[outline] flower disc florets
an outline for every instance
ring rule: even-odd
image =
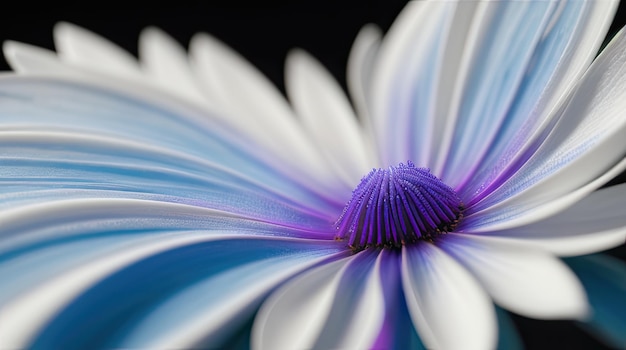
[[[373,247],[397,248],[403,245],[423,240],[431,241],[436,235],[448,232],[454,229],[462,217],[463,205],[456,192],[424,168],[419,168],[409,161],[407,165],[401,164],[384,169],[374,169],[364,177],[354,191],[352,198],[347,204],[337,223],[337,239],[347,239],[351,248],[358,250]]]

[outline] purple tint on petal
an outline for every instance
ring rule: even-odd
[[[401,286],[401,277],[400,273],[401,265],[400,261],[401,257],[400,252],[396,250],[383,250],[380,257],[381,261],[380,267],[381,281],[383,289],[383,294],[385,302],[385,317],[382,326],[374,344],[372,345],[371,349],[423,349],[424,347],[419,338],[408,313],[404,295]]]

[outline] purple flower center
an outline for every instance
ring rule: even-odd
[[[369,247],[399,248],[403,245],[417,242],[421,240],[432,241],[436,235],[445,233],[454,229],[462,217],[463,205],[456,192],[431,173],[429,169],[416,167],[410,160],[407,165],[401,164],[384,169],[374,169],[364,177],[354,191],[351,199],[347,204],[336,226],[338,233],[336,237],[339,241],[347,239],[350,247],[356,250],[362,250]]]

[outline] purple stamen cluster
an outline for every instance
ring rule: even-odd
[[[347,240],[350,247],[356,250],[360,250],[370,247],[396,248],[422,240],[432,241],[435,235],[452,231],[462,217],[463,205],[455,191],[440,180],[427,169],[416,167],[410,160],[407,165],[401,164],[384,169],[374,169],[364,177],[354,191],[352,198],[347,204],[337,223],[337,240]]]

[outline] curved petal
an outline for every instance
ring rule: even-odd
[[[626,157],[597,178],[567,194],[547,202],[535,202],[531,210],[529,206],[504,208],[482,215],[468,215],[457,229],[461,231],[470,231],[474,233],[508,229],[528,225],[543,219],[548,218],[566,209],[581,200],[600,187],[622,173],[626,168]]]
[[[141,61],[141,66],[144,70],[161,88],[165,89],[174,95],[200,103],[207,103],[206,98],[198,87],[187,58],[187,54],[183,47],[171,37],[161,30],[154,27],[149,27],[142,31],[139,42],[139,54]]]
[[[141,73],[136,60],[132,55],[106,39],[80,27],[66,22],[60,22],[54,28],[54,37],[55,45],[60,57],[67,62],[96,71],[122,76],[128,79],[133,78],[139,79]]]
[[[131,332],[135,325],[133,321],[141,322],[142,316],[185,288],[195,287],[201,282],[213,278],[219,283],[237,277],[251,283],[256,275],[255,289],[249,289],[232,299],[224,298],[236,294],[233,290],[225,295],[218,292],[205,302],[221,304],[223,308],[217,312],[216,327],[223,333],[228,331],[229,322],[256,302],[276,283],[299,270],[328,256],[341,253],[344,249],[340,245],[307,241],[246,238],[230,238],[226,236],[186,235],[169,235],[163,238],[128,246],[115,253],[100,257],[45,281],[28,291],[20,295],[0,311],[2,318],[12,319],[11,326],[3,329],[3,341],[23,347],[42,348],[78,348],[119,347],[116,343],[118,336]],[[257,264],[265,274],[255,275],[248,266]],[[286,267],[285,259],[292,262],[293,266],[284,270],[271,267],[275,264]],[[97,309],[98,318],[94,319],[93,314]],[[223,299],[228,299],[231,303],[224,303]],[[222,285],[220,290],[228,289]]]
[[[402,258],[402,282],[410,314],[420,336],[427,348],[448,349],[485,349],[494,348],[497,343],[497,320],[492,302],[475,279],[458,263],[435,245],[427,243],[403,247]],[[450,336],[450,331],[454,331],[454,336]]]
[[[454,16],[455,2],[416,1],[408,3],[385,37],[377,54],[372,70],[372,76],[366,96],[371,102],[370,112],[382,162],[387,165],[396,164],[410,160],[419,166],[425,166],[425,159],[431,150],[429,146],[432,140],[431,123],[435,120],[432,116],[433,103],[432,94],[436,89],[438,79],[436,73],[439,67],[444,38]]]
[[[573,256],[593,253],[619,246],[626,242],[626,218],[622,210],[626,205],[626,184],[622,184],[599,190],[584,198],[566,210],[556,215],[532,224],[511,229],[482,232],[478,233],[483,235],[509,237],[519,239],[561,256]]]
[[[478,214],[482,221],[493,221],[494,217],[515,217],[533,215],[536,207],[552,201],[556,201],[601,177],[623,159],[626,148],[626,140],[623,136],[626,131],[626,120],[621,116],[626,98],[626,56],[622,54],[626,49],[626,31],[622,30],[599,56],[584,77],[569,101],[559,113],[562,117],[545,141],[522,167],[505,183],[484,199],[468,209],[468,216]],[[480,224],[494,229],[503,222],[499,220],[489,225]],[[610,179],[597,183],[597,188]]]
[[[295,181],[312,191],[328,191],[326,197],[335,198],[338,208],[343,206],[345,199],[336,198],[337,194],[329,189],[320,179],[308,179],[312,174],[297,176],[287,169],[297,169],[297,165],[283,162],[243,139],[233,130],[211,118],[211,115],[185,104],[180,104],[166,96],[139,89],[125,89],[121,86],[115,90],[101,88],[96,85],[73,82],[61,79],[5,76],[0,81],[0,90],[5,96],[0,106],[3,117],[0,128],[5,130],[36,129],[57,130],[67,132],[101,135],[158,147],[227,166],[232,170],[269,184],[275,181],[289,183]]]
[[[0,255],[2,259],[60,242],[110,232],[123,231],[156,232],[176,230],[205,231],[219,229],[236,234],[293,236],[332,240],[332,234],[303,229],[297,229],[243,218],[239,216],[215,210],[188,205],[149,200],[99,197],[101,198],[83,198],[51,201],[2,211],[0,217],[3,227],[0,237]]]
[[[18,73],[35,74],[43,74],[47,73],[56,74],[63,76],[70,76],[77,75],[77,69],[66,64],[59,60],[55,52],[27,44],[13,41],[5,41],[3,44],[3,52],[5,57],[12,69]]]
[[[150,196],[167,201],[172,201],[238,213],[266,221],[286,213],[285,217],[293,216],[299,210],[307,216],[320,218],[326,225],[334,219],[334,213],[321,214],[315,207],[324,211],[325,205],[297,186],[292,187],[285,180],[277,186],[285,189],[290,200],[271,187],[274,180],[268,178],[265,182],[239,175],[230,169],[184,153],[115,138],[78,133],[45,132],[41,131],[0,131],[0,145],[8,155],[0,156],[5,166],[0,171],[2,187],[0,195],[4,200],[0,206],[16,205],[16,201],[25,203],[30,191],[50,190],[51,185],[60,193],[63,188],[66,196],[79,195],[91,191],[100,190],[101,196],[112,197],[141,197]],[[46,193],[40,192],[42,197],[32,196],[35,201],[57,198],[45,197]],[[309,220],[301,217],[304,223]]]
[[[437,241],[437,245],[469,269],[498,305],[511,311],[528,317],[544,319],[582,319],[588,315],[588,306],[584,289],[576,277],[560,260],[549,253],[502,238],[482,237],[459,234],[447,234]]]
[[[372,77],[372,70],[382,39],[382,32],[378,27],[372,24],[368,24],[361,28],[355,39],[348,58],[347,71],[347,83],[350,96],[365,132],[366,145],[370,147],[367,151],[373,159],[375,164],[379,164],[378,155],[376,150],[380,148],[375,142],[372,117],[370,111],[369,91]]]
[[[252,347],[256,349],[326,349],[337,348],[366,349],[371,348],[382,324],[384,316],[384,306],[380,270],[381,259],[376,259],[378,253],[373,251],[364,251],[351,257],[314,269],[294,279],[276,291],[263,305],[254,323],[252,337]]]
[[[139,71],[139,75],[118,74],[107,70],[100,70],[93,67],[73,64],[61,60],[52,52],[17,43],[5,43],[5,51],[13,66],[26,73],[49,77],[58,77],[66,81],[98,86],[155,103],[161,107],[164,103],[170,111],[175,104],[178,111],[184,110],[187,115],[201,115],[202,124],[215,124],[210,129],[220,129],[218,135],[230,135],[231,139],[250,151],[259,159],[265,158],[276,167],[287,171],[292,178],[315,184],[316,191],[326,192],[326,196],[332,197],[341,192],[340,205],[345,204],[351,189],[334,180],[334,174],[304,133],[300,125],[295,121],[286,101],[270,83],[242,59],[221,45],[213,43],[208,49],[213,51],[211,63],[226,64],[226,68],[219,71],[230,84],[240,81],[246,87],[254,86],[253,90],[260,94],[259,99],[254,99],[255,94],[242,94],[240,89],[233,89],[237,97],[245,96],[249,103],[229,100],[227,106],[251,106],[242,114],[233,115],[209,98],[206,102],[201,96],[184,94],[173,90],[171,81],[165,86],[154,81],[153,77]],[[152,57],[158,56],[158,63],[177,61],[177,71],[185,70],[181,49],[176,43],[148,31],[142,45],[144,54],[149,50],[169,51],[169,55],[148,55]],[[78,37],[95,35],[65,24],[60,27],[68,26]],[[61,98],[57,96],[54,100],[85,104],[79,96],[74,101],[68,97]],[[192,46],[203,48],[204,41],[201,37],[191,44],[201,42]],[[236,69],[227,70],[235,61],[241,63],[234,65]],[[283,102],[270,104],[278,99]],[[152,126],[162,124],[151,122]],[[153,40],[156,36],[163,40]],[[177,79],[183,79],[179,73]],[[251,121],[247,116],[254,116]],[[104,55],[102,60],[110,56]],[[160,136],[167,135],[164,131]],[[155,67],[154,61],[150,66]]]
[[[190,59],[199,84],[212,101],[218,103],[221,110],[242,130],[255,137],[263,137],[264,142],[275,154],[305,170],[304,176],[320,179],[326,183],[332,183],[332,177],[335,173],[306,134],[287,102],[275,86],[253,66],[237,53],[216,39],[206,34],[198,34],[192,38],[190,45]],[[348,197],[351,189],[347,187],[342,189]]]
[[[498,131],[531,63],[533,53],[537,45],[550,21],[550,16],[556,9],[557,2],[531,1],[497,2],[479,2],[476,6],[476,11],[470,25],[462,55],[458,76],[455,85],[449,113],[453,114],[454,122],[449,123],[444,132],[435,170],[445,182],[454,188],[458,187],[479,163],[480,159],[489,148],[491,141],[498,136]]]
[[[526,73],[498,131],[498,137],[492,141],[476,172],[463,171],[467,182],[458,190],[463,199],[467,201],[470,197],[476,200],[487,194],[502,182],[516,166],[519,157],[523,156],[532,139],[538,137],[542,129],[550,127],[551,121],[555,115],[554,111],[576,84],[596,55],[609,27],[617,6],[617,1],[564,1],[559,4],[535,49]]]
[[[293,50],[287,57],[285,78],[288,95],[295,109],[313,140],[341,175],[347,186],[353,186],[374,166],[374,162],[368,155],[363,132],[345,95],[339,85],[325,68],[317,61],[307,53],[301,50]]]
[[[587,292],[592,310],[591,318],[583,324],[584,328],[589,329],[616,348],[622,347],[626,342],[626,297],[626,263],[608,256],[596,255],[587,256],[565,259],[565,261],[576,274],[583,284]]]

